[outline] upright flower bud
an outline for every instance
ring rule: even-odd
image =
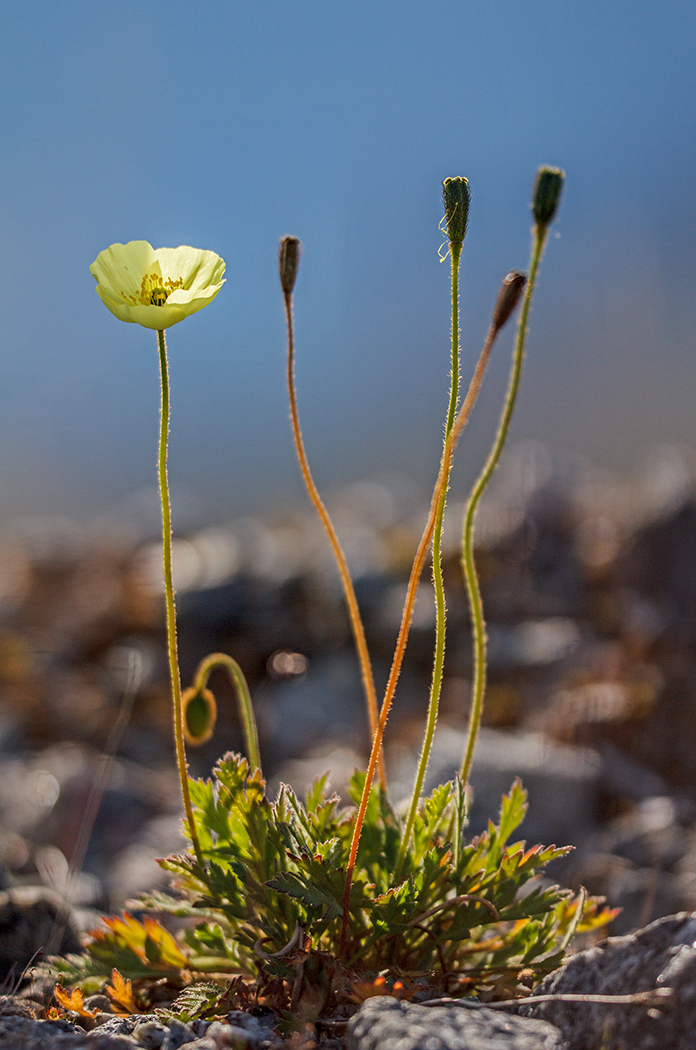
[[[538,171],[533,194],[532,209],[536,225],[540,227],[548,226],[553,220],[560,202],[565,176],[563,170],[546,166],[541,166]]]
[[[446,178],[443,184],[443,199],[449,240],[451,244],[462,244],[466,234],[470,201],[470,193],[468,181],[463,177]]]
[[[286,236],[280,242],[278,261],[281,286],[284,294],[289,295],[293,292],[298,270],[301,250],[301,243],[296,237]]]
[[[491,324],[495,332],[499,331],[509,320],[521,297],[527,282],[527,277],[524,273],[514,270],[507,274],[503,281],[493,310]]]

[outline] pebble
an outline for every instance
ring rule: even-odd
[[[672,988],[672,1001],[662,1010],[649,1009],[644,1005],[612,1005],[588,1003],[549,1002],[526,1008],[527,1015],[550,1021],[560,1029],[574,1050],[619,1050],[624,1047],[634,1050],[694,1050],[696,1040],[696,913],[683,913],[659,919],[633,935],[610,938],[591,949],[571,957],[565,965],[546,979],[534,994],[582,994],[623,995],[660,988]]]
[[[348,1024],[345,1050],[568,1050],[568,1046],[557,1027],[542,1021],[531,1022],[527,1019],[487,1008],[454,1006],[426,1007],[384,996],[377,996],[367,1000]]]

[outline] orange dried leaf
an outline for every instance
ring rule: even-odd
[[[130,1013],[138,1013],[138,1007],[134,998],[130,979],[124,979],[117,969],[113,969],[111,977],[112,984],[106,986],[106,993],[113,1002],[122,1007]]]
[[[71,992],[69,992],[60,985],[56,985],[54,992],[54,997],[62,1008],[76,1013],[81,1016],[90,1017],[96,1016],[98,1010],[89,1010],[85,1007],[83,994],[78,987]]]

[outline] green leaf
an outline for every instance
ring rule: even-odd
[[[514,782],[508,795],[503,795],[497,835],[497,839],[500,846],[504,846],[513,832],[520,826],[524,819],[528,808],[527,793],[522,786],[521,782],[518,777]]]
[[[311,881],[297,874],[289,872],[282,872],[273,879],[269,881],[268,885],[280,893],[284,893],[300,901],[306,908],[321,911],[323,919],[327,921],[336,918],[343,913],[341,904],[331,892],[320,886],[314,885]]]

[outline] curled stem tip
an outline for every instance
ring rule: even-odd
[[[215,703],[213,695],[207,688],[208,678],[217,667],[223,667],[227,672],[237,697],[239,715],[243,730],[247,757],[252,768],[261,770],[261,764],[257,726],[247,682],[240,665],[228,654],[218,652],[207,655],[199,664],[194,675],[193,684],[184,696],[201,697],[206,700],[208,695]]]

